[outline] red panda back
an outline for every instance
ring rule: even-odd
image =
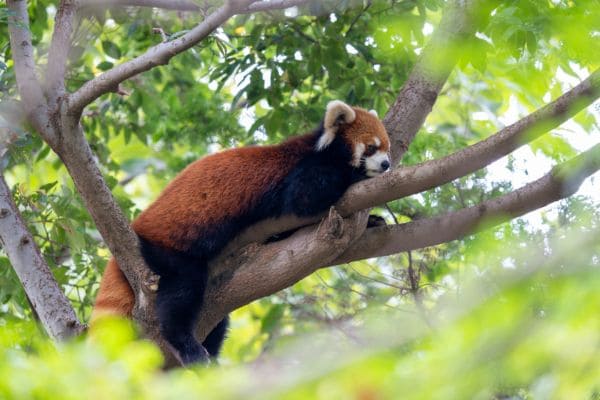
[[[149,241],[169,249],[180,250],[195,239],[198,227],[213,226],[223,221],[240,215],[255,206],[263,194],[284,178],[295,165],[298,159],[311,149],[305,137],[299,137],[275,146],[262,146],[238,148],[224,151],[203,158],[189,165],[168,185],[155,202],[139,215],[132,225],[135,232]]]
[[[132,227],[137,234],[152,242],[170,249],[182,250],[182,246],[194,239],[198,227],[217,224],[225,219],[231,218],[244,212],[258,201],[261,195],[277,182],[285,177],[301,157],[312,149],[313,144],[310,140],[310,135],[293,138],[279,145],[237,148],[210,155],[192,163],[176,176],[153,203],[134,220]],[[93,313],[92,320],[99,315],[108,313],[130,318],[135,302],[134,294],[114,258],[111,258],[102,278]]]

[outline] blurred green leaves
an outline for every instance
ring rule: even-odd
[[[265,398],[292,399],[370,398],[395,399],[400,395],[405,399],[490,398],[570,398],[593,399],[600,389],[600,349],[598,309],[600,305],[598,262],[600,230],[587,225],[561,229],[545,247],[505,240],[501,251],[491,255],[488,247],[475,245],[468,252],[472,260],[485,253],[485,260],[512,257],[513,263],[510,267],[489,262],[481,272],[464,276],[464,290],[458,298],[449,293],[424,317],[422,309],[409,307],[402,310],[373,310],[351,323],[343,323],[324,332],[297,338],[294,343],[279,347],[277,354],[266,355],[246,367],[199,368],[194,371],[179,370],[166,373],[159,370],[161,358],[157,349],[149,343],[135,340],[134,332],[128,323],[107,319],[97,325],[87,340],[54,347],[27,323],[8,323],[0,332],[0,397],[8,399],[19,398],[104,398],[111,396],[125,396],[132,399],[164,399],[201,396],[208,399]],[[263,328],[269,330],[269,322],[282,317],[282,306],[271,309],[262,320]]]

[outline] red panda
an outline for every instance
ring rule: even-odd
[[[161,333],[177,352],[185,364],[206,360],[217,355],[225,335],[227,319],[221,322],[200,345],[193,335],[194,327],[202,308],[202,301],[207,281],[207,262],[213,258],[241,231],[260,220],[291,214],[299,216],[313,216],[325,211],[339,199],[350,185],[362,179],[378,175],[390,168],[389,152],[390,142],[384,126],[374,113],[336,101],[328,103],[322,124],[311,133],[289,139],[278,145],[236,148],[207,156],[189,165],[167,186],[157,200],[153,203],[134,220],[132,227],[140,239],[142,254],[147,264],[160,278],[156,304]],[[134,304],[134,294],[114,259],[110,259],[103,276],[95,304],[93,317],[107,313],[130,317]]]

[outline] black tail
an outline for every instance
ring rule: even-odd
[[[216,358],[220,351],[224,340],[226,336],[229,323],[229,318],[227,315],[223,320],[219,322],[215,328],[210,332],[202,344],[208,352],[212,358]]]

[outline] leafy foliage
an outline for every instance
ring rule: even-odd
[[[588,220],[597,230],[598,206],[585,197],[575,197],[540,213],[537,220],[521,219],[486,232],[434,247],[321,271],[290,288],[236,311],[223,359],[224,365],[261,359],[287,349],[291,338],[331,329],[346,338],[373,313],[377,346],[353,346],[347,353],[360,356],[324,366],[311,372],[316,356],[270,391],[268,375],[259,380],[264,387],[253,386],[251,370],[232,368],[201,372],[203,380],[188,371],[161,375],[156,371],[160,362],[153,347],[132,340],[131,328],[109,325],[104,344],[73,343],[57,350],[27,328],[34,315],[6,258],[0,255],[0,324],[7,325],[0,335],[1,397],[108,397],[155,398],[205,396],[228,397],[244,396],[393,398],[400,392],[405,398],[534,397],[589,397],[598,392],[597,335],[597,257],[576,263],[568,274],[536,266],[536,273],[506,280],[505,269],[527,270],[530,261],[517,259],[497,248],[545,247],[549,236],[566,225]],[[126,215],[133,219],[183,167],[203,155],[226,147],[275,142],[317,126],[327,101],[335,98],[386,113],[441,16],[444,0],[375,0],[371,1],[315,1],[297,10],[236,17],[210,38],[170,62],[126,82],[121,90],[129,95],[110,93],[86,108],[83,125],[103,173]],[[497,2],[492,17],[475,37],[460,44],[461,62],[451,76],[434,109],[402,161],[407,165],[437,158],[478,141],[564,92],[572,81],[598,67],[600,6],[599,1],[549,1]],[[0,4],[0,138],[9,137],[10,151],[0,155],[16,200],[55,275],[83,319],[87,319],[108,253],[60,161],[40,139],[19,123],[15,78],[6,24],[9,12]],[[165,40],[172,40],[195,25],[200,16],[140,8],[90,9],[74,34],[67,83],[68,90]],[[473,205],[511,190],[515,184],[486,169],[427,192],[393,202],[376,211],[391,223],[400,223]],[[526,161],[510,158],[499,167],[515,174],[534,175],[533,159],[548,165],[568,158],[581,148],[574,145],[572,127],[594,134],[600,129],[592,110],[580,113],[568,129],[558,129],[530,144]],[[46,61],[55,6],[53,1],[29,0],[32,37],[42,67]],[[422,317],[432,318],[456,297],[463,302],[448,309],[464,312],[458,317],[441,318],[440,329],[430,333]],[[486,297],[469,305],[468,283],[481,287]],[[36,384],[23,384],[35,370]],[[311,355],[312,343],[301,348]],[[384,334],[401,332],[395,340]]]
[[[530,243],[503,241],[511,247],[524,249],[508,253],[514,264],[508,269],[491,260],[507,259],[506,248],[492,250],[488,239],[481,239],[466,254],[470,266],[485,261],[484,279],[472,273],[464,277],[464,290],[460,295],[446,294],[443,304],[424,313],[423,308],[406,306],[403,310],[371,310],[360,319],[332,326],[331,330],[302,338],[290,344],[279,346],[275,354],[244,367],[226,366],[165,373],[160,371],[160,353],[152,344],[136,340],[132,328],[124,321],[106,320],[95,329],[87,340],[54,347],[28,323],[10,324],[0,332],[0,372],[4,378],[0,383],[0,397],[5,398],[102,398],[116,396],[137,399],[164,399],[202,396],[209,399],[261,398],[294,399],[364,398],[395,399],[401,393],[403,398],[574,398],[593,399],[600,391],[597,375],[600,371],[597,310],[600,305],[598,265],[598,227],[585,226],[575,229],[560,229],[548,250]],[[282,313],[281,307],[275,306],[263,320],[264,329]],[[585,251],[572,252],[583,243]],[[428,295],[423,301],[437,301]]]

